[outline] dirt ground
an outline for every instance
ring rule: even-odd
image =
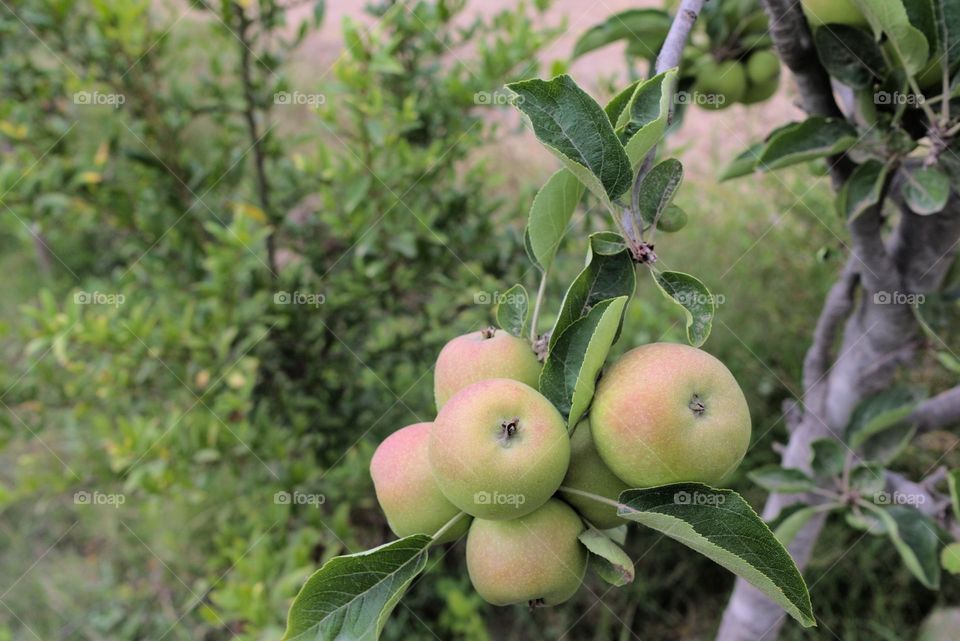
[[[681,151],[690,178],[714,176],[725,162],[778,125],[802,117],[802,112],[795,106],[792,80],[785,74],[779,94],[766,103],[745,108],[739,104],[718,113],[695,109],[690,111],[681,131],[670,138],[672,153]],[[566,18],[567,29],[566,33],[542,53],[539,74],[543,76],[552,60],[569,58],[575,41],[583,32],[609,15],[629,8],[663,6],[659,0],[556,0],[545,18],[547,24],[557,24]],[[340,34],[343,17],[351,16],[371,25],[373,21],[362,12],[367,0],[334,0],[328,3],[326,20],[321,30],[304,47],[304,66],[314,72],[325,73],[340,54],[342,45]],[[570,73],[581,85],[596,95],[600,79],[614,77],[625,78],[623,44],[615,44],[583,56],[572,67]],[[530,144],[530,133],[512,139],[497,150],[497,155],[523,164],[544,165],[543,176],[547,176],[554,167],[552,159],[537,145]],[[516,0],[472,0],[467,8],[470,15],[488,15],[514,5]]]

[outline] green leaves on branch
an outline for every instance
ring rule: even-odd
[[[653,488],[627,490],[621,494],[619,513],[623,518],[640,523],[676,540],[699,552],[749,582],[784,609],[787,613],[806,627],[815,625],[807,587],[794,561],[768,527],[741,496],[730,490],[718,490],[698,483],[682,483]]]
[[[703,283],[687,273],[668,271],[660,272],[650,271],[657,286],[663,295],[678,305],[683,308],[686,318],[686,329],[688,342],[695,347],[700,347],[705,343],[712,329],[712,323],[715,313],[715,301],[714,297]]]
[[[810,491],[817,487],[815,481],[800,470],[789,468],[782,468],[778,465],[771,465],[752,470],[747,476],[756,484],[770,492],[783,493],[801,493]]]
[[[527,223],[527,235],[531,257],[541,270],[549,270],[575,210],[581,200],[585,189],[583,183],[571,172],[565,168],[557,171],[538,192],[532,204]]]
[[[630,9],[609,16],[602,22],[588,29],[577,41],[571,57],[575,58],[620,40],[627,40],[632,51],[646,59],[654,59],[663,44],[672,23],[671,17],[664,11],[653,9]]]
[[[937,526],[929,517],[910,507],[895,505],[884,508],[878,507],[872,511],[884,525],[887,533],[906,566],[923,585],[931,589],[939,589],[940,577],[939,552],[941,545]]]
[[[618,136],[624,146],[631,163],[632,170],[636,170],[649,152],[655,148],[665,135],[677,80],[677,71],[674,69],[660,74],[645,82],[637,83],[629,102],[614,117],[608,105],[608,114],[613,122]],[[617,102],[616,98],[611,104]]]
[[[594,304],[587,314],[567,326],[551,348],[539,379],[539,390],[567,419],[567,427],[572,428],[584,414],[593,398],[597,379],[611,347],[615,341],[629,296],[621,296]]]
[[[537,138],[595,195],[608,206],[630,188],[633,178],[630,161],[604,110],[566,74],[549,81],[534,79],[513,83],[506,86],[518,96],[515,103],[529,121]]]
[[[530,310],[529,305],[528,294],[522,285],[516,284],[503,294],[499,300],[496,312],[497,323],[500,328],[517,337],[523,337],[525,333]]]
[[[872,86],[875,81],[884,79],[888,71],[886,61],[880,47],[870,35],[860,29],[850,26],[833,24],[828,28],[817,29],[814,34],[815,45],[821,62],[830,75],[854,89],[864,89]]]
[[[592,527],[588,527],[578,538],[591,553],[591,566],[604,581],[616,587],[621,587],[632,582],[635,577],[635,571],[633,563],[625,551],[607,535]]]
[[[909,419],[922,395],[916,390],[903,387],[895,387],[863,401],[855,410],[846,428],[845,440],[867,460],[887,464],[899,454],[914,435],[917,427]]]
[[[911,24],[903,2],[899,0],[852,0],[870,24],[878,42],[885,33],[888,41],[905,69],[912,74],[916,74],[924,68],[929,58],[931,48],[924,33]]]
[[[661,162],[652,168],[642,180],[640,185],[637,204],[640,215],[645,227],[655,225],[670,205],[678,190],[683,179],[683,166],[679,160],[671,158]]]
[[[837,205],[840,215],[849,221],[854,220],[872,207],[880,203],[890,167],[879,161],[872,158],[857,167],[846,182],[840,192],[837,199]]]
[[[909,208],[915,213],[921,215],[929,215],[938,213],[944,209],[950,194],[951,182],[947,174],[936,166],[932,166],[904,172],[906,180],[903,190],[903,196]]]
[[[353,640],[374,641],[378,639],[386,620],[412,582],[425,569],[431,537],[424,535],[412,535],[365,552],[333,558],[326,563],[308,579],[296,597],[289,611],[286,631],[282,641],[330,641]]]
[[[763,171],[774,170],[800,163],[835,155],[850,149],[858,140],[857,131],[853,126],[844,120],[820,117],[813,117],[801,122],[793,123],[780,128],[773,132],[765,142],[753,146],[738,156],[722,175],[724,180],[742,176],[758,169]]]

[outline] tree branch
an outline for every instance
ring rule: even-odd
[[[960,386],[956,386],[920,403],[910,417],[917,425],[920,432],[940,429],[960,424]]]

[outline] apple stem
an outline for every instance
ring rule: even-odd
[[[440,538],[462,518],[467,514],[461,511],[451,519],[432,535],[432,540],[431,545],[435,544],[438,539]]]
[[[626,507],[625,505],[617,501],[599,495],[565,486],[561,486],[558,491],[560,491],[585,497],[617,508]]]

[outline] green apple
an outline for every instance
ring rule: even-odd
[[[467,568],[472,583],[478,594],[486,601],[494,605],[529,603],[531,607],[556,605],[565,601],[575,594],[581,584],[586,569],[588,557],[587,551],[577,538],[585,528],[580,518],[569,506],[553,498],[535,511],[523,517],[508,521],[474,520],[469,531],[466,548]]]
[[[378,501],[386,516],[391,529],[399,538],[418,533],[432,535],[461,511],[444,497],[431,472],[429,464],[429,442],[432,423],[418,423],[403,428],[391,434],[377,448],[371,460],[370,471]],[[463,518],[440,538],[440,542],[455,540],[467,531],[469,519]]]
[[[748,407],[742,391],[731,373],[718,359],[699,349],[680,344],[658,343],[635,348],[620,358],[600,380],[589,417],[595,444],[601,457],[614,474],[633,487],[647,487],[679,482],[699,482],[718,485],[738,467],[750,443],[751,423]]]
[[[943,547],[941,551],[940,562],[941,560],[941,567],[951,574],[955,575],[960,574],[960,542],[953,542]]]
[[[698,105],[706,109],[718,110],[725,109],[741,99],[745,91],[747,83],[746,72],[743,65],[736,61],[729,61],[718,63],[711,61],[699,69],[694,89]]]
[[[746,72],[749,84],[761,84],[778,76],[780,72],[780,60],[771,50],[767,49],[754,52],[748,59],[746,65]]]
[[[441,490],[450,502],[470,515],[491,520],[514,519],[536,510],[556,492],[566,472],[570,458],[570,441],[563,418],[548,399],[526,384],[508,379],[491,379],[470,385],[457,393],[440,410],[431,432],[429,455],[430,465]]]
[[[852,26],[865,26],[869,23],[851,0],[802,0],[802,6],[809,22],[812,27],[817,27],[827,24],[842,24]]]
[[[748,105],[762,102],[775,95],[779,87],[779,77],[775,76],[761,83],[750,83],[741,101],[742,104]]]
[[[591,432],[589,421],[583,420],[576,428],[571,438],[571,456],[569,468],[561,486],[595,494],[616,501],[621,492],[630,488],[613,474],[600,457],[596,449]],[[617,510],[612,506],[586,497],[561,490],[562,498],[573,506],[585,519],[600,529],[608,529],[627,523],[617,515]]]
[[[536,387],[542,367],[528,342],[505,331],[491,327],[480,331],[457,337],[448,342],[441,351],[435,366],[434,377],[435,400],[438,410],[458,391],[476,382],[494,378],[508,378]]]

